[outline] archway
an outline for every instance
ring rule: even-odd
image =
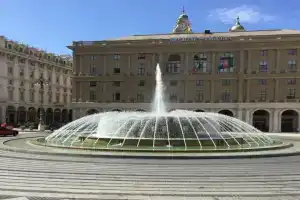
[[[138,109],[135,111],[140,112],[146,112],[146,110],[142,109]]]
[[[86,115],[90,115],[95,114],[99,112],[97,109],[91,109],[87,111],[86,114]]]
[[[43,115],[43,122],[45,122],[45,112],[44,108],[42,108],[42,112],[40,107],[39,109],[38,107],[37,114],[37,118],[39,122],[40,118],[40,113],[41,111]]]
[[[22,106],[18,108],[17,113],[17,117],[18,119],[17,118],[18,123],[23,124],[26,122],[26,108],[23,106]]]
[[[198,109],[194,110],[194,112],[205,112],[205,111],[201,109]]]
[[[73,109],[69,110],[68,117],[69,122],[71,122],[73,119],[73,110],[71,110]]]
[[[221,110],[217,113],[222,114],[228,116],[233,117],[234,115],[232,111],[225,109],[227,110]]]
[[[62,112],[62,122],[67,123],[68,121],[68,111],[65,109],[63,109]]]
[[[35,108],[34,107],[30,107],[28,110],[28,122],[36,122],[37,117],[36,119],[36,117],[37,113]]]
[[[298,132],[298,125],[299,115],[296,111],[292,110],[285,110],[281,115],[281,132]]]
[[[61,110],[57,108],[54,110],[54,122],[57,123],[61,122]]]
[[[6,111],[6,122],[9,124],[15,124],[16,122],[16,108],[13,106],[7,106]]]
[[[51,108],[47,108],[45,116],[46,119],[45,122],[47,125],[51,125],[53,122],[53,109]]]
[[[112,112],[122,112],[122,110],[118,109],[113,109]]]
[[[264,110],[258,110],[253,113],[253,118],[252,123],[254,127],[264,132],[269,132],[269,125],[270,115],[268,111]]]

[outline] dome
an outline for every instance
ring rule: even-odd
[[[184,19],[188,20],[188,15],[184,13],[183,13],[177,18],[180,19]]]
[[[266,135],[252,126],[242,121],[235,118],[216,113],[187,111],[188,110],[176,110],[174,111],[159,114],[155,112],[115,112],[99,113],[83,117],[72,122],[62,127],[54,132],[45,139],[46,143],[50,145],[69,147],[76,146],[82,146],[86,145],[91,147],[99,144],[109,148],[118,146],[119,147],[137,148],[142,146],[146,148],[159,148],[166,147],[171,148],[175,147],[187,149],[196,147],[197,148],[207,146],[215,148],[220,145],[227,147],[225,148],[240,146],[268,146],[275,142]]]
[[[236,23],[230,30],[230,31],[234,32],[245,31],[245,28],[241,25],[240,20],[239,16],[238,18],[237,16]]]

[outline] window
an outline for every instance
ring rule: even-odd
[[[287,82],[288,85],[295,85],[296,83],[296,79],[295,78],[293,79],[288,79]]]
[[[56,103],[59,103],[60,101],[60,94],[56,94]]]
[[[119,74],[120,72],[120,67],[119,63],[116,63],[116,67],[115,65],[113,73],[115,74]]]
[[[24,101],[24,91],[20,91],[19,95],[20,101]]]
[[[145,80],[140,80],[138,86],[142,86],[141,87],[145,86]]]
[[[8,67],[8,73],[9,75],[13,75],[13,68],[12,67]]]
[[[97,82],[95,81],[90,81],[90,87],[96,87],[97,86]]]
[[[120,54],[114,54],[113,59],[116,60],[120,60]]]
[[[94,64],[90,64],[90,74],[94,75],[96,72],[96,65]]]
[[[288,70],[291,71],[297,71],[297,67],[296,60],[289,60],[288,63]]]
[[[267,85],[267,80],[263,79],[259,79],[258,81],[259,85]]]
[[[24,75],[24,69],[20,69],[20,74],[19,72],[20,77],[23,77]]]
[[[30,102],[34,102],[35,100],[35,95],[34,91],[31,91],[30,94]]]
[[[176,80],[172,80],[171,82],[170,80],[170,86],[177,86],[178,82]]]
[[[24,86],[24,82],[22,81],[20,81],[20,86]]]
[[[96,58],[96,56],[92,55],[90,56],[90,60],[95,60]]]
[[[14,91],[10,90],[8,92],[8,99],[11,101],[13,101],[13,92]]]
[[[196,91],[195,100],[196,102],[200,102],[204,100],[204,98],[203,91],[199,90],[201,91]]]
[[[180,62],[179,64],[176,60],[176,62],[171,62],[167,63],[166,68],[166,73],[180,73]]]
[[[295,99],[296,95],[296,89],[294,88],[289,88],[288,90],[287,99]]]
[[[203,86],[204,85],[204,81],[202,80],[197,80],[196,82],[196,86]]]
[[[297,49],[289,49],[288,51],[288,55],[297,55]]]
[[[138,56],[138,60],[144,60],[146,57],[147,56],[143,53],[140,53]]]
[[[268,50],[260,50],[260,56],[267,56],[268,54]]]
[[[222,92],[222,97],[221,98],[223,102],[229,102],[231,100],[230,96],[230,92],[226,90]]]
[[[114,81],[113,84],[113,86],[118,87],[120,87],[121,82],[119,81]]]
[[[91,92],[90,90],[90,95],[89,100],[91,101],[95,101],[96,99],[96,92],[92,90]]]
[[[267,72],[268,70],[268,66],[267,61],[260,61],[259,68],[259,72]]]
[[[9,85],[13,85],[13,80],[9,80]]]
[[[144,102],[144,94],[142,92],[138,92],[137,95],[137,102]]]
[[[67,104],[67,96],[68,95],[64,94],[63,99],[63,103],[66,104]]]
[[[171,93],[169,97],[170,102],[177,102],[177,95],[175,93]]]
[[[261,90],[258,94],[258,100],[261,101],[266,101],[267,91],[268,90],[265,89]]]
[[[48,103],[51,104],[52,102],[52,92],[48,93]]]
[[[138,69],[138,75],[144,75],[145,73],[145,68],[143,63],[140,63],[140,65]]]
[[[199,56],[197,55],[194,56],[194,64],[193,71],[196,72],[202,72],[204,73],[208,71],[207,68],[207,57],[204,53],[200,53]]]
[[[224,56],[220,57],[219,65],[218,67],[218,71],[222,73],[223,72],[234,72],[234,58],[232,53],[225,53]]]
[[[121,93],[117,92],[115,94],[114,92],[113,99],[115,101],[120,101],[120,94]]]
[[[30,78],[34,78],[34,71],[31,71],[30,74]]]
[[[231,80],[227,79],[223,80],[222,79],[222,84],[223,86],[227,86],[231,84]]]

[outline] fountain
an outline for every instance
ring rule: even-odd
[[[235,118],[216,113],[204,112],[196,112],[184,110],[178,110],[167,112],[163,97],[164,89],[160,67],[157,64],[156,71],[156,86],[152,109],[152,112],[113,112],[99,113],[83,117],[72,122],[62,127],[44,139],[45,145],[57,147],[93,149],[105,150],[138,151],[170,151],[174,152],[179,151],[190,152],[210,150],[233,150],[242,149],[242,150],[262,148],[273,146],[277,142],[252,126],[242,121]]]

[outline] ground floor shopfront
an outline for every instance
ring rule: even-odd
[[[300,103],[237,103],[199,104],[193,103],[189,104],[185,103],[180,103],[176,104],[168,104],[168,111],[179,109],[192,110],[198,112],[215,112],[220,113],[237,118],[251,124],[260,130],[266,132],[300,132]],[[112,103],[108,104],[94,103],[72,103],[73,119],[77,119],[84,116],[99,112],[116,111],[120,112],[125,111],[151,111],[151,104],[142,103],[138,104],[124,103]]]
[[[9,124],[13,124],[18,125],[16,124],[33,123],[38,123],[39,121],[41,109],[39,107],[29,106],[21,106],[7,105],[2,105],[0,108],[1,117],[1,122],[5,122]],[[53,108],[49,107],[47,108],[42,108],[43,116],[43,121],[44,121],[46,125],[50,125],[54,123],[61,123],[63,124],[72,121],[72,110],[70,109],[58,108]]]

